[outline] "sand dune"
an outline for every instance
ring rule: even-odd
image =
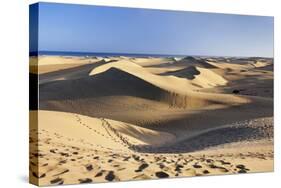
[[[203,88],[210,88],[218,86],[225,85],[227,84],[227,80],[226,80],[221,76],[215,73],[211,70],[204,68],[197,67],[196,69],[200,72],[200,75],[194,77],[196,78],[193,81],[193,83],[198,85],[202,87]]]
[[[197,58],[189,56],[188,57],[175,59],[173,58],[166,58],[166,60],[163,60],[159,59],[160,62],[156,63],[146,63],[145,65],[141,64],[140,65],[144,67],[152,67],[159,68],[163,67],[167,68],[172,67],[180,67],[182,68],[192,66],[197,66],[203,68],[209,68],[209,69],[213,68],[217,68],[216,66],[212,64],[207,61]],[[134,62],[137,64],[139,64],[139,62]]]
[[[249,61],[245,63],[237,63],[235,58],[235,60],[231,61],[227,63],[223,62],[218,62],[212,63],[217,65],[220,69],[212,70],[221,75],[227,80],[228,80],[228,84],[221,88],[216,87],[212,89],[204,90],[204,92],[229,93],[233,93],[233,91],[238,91],[240,95],[247,96],[259,96],[273,98],[273,67],[272,60],[260,60],[264,66],[258,67],[254,66],[256,60]]]
[[[126,152],[130,151],[128,147],[130,147],[130,144],[126,144],[123,142],[126,141],[129,143],[137,145],[152,145],[154,146],[163,145],[167,142],[170,142],[175,139],[173,135],[159,131],[155,131],[130,124],[107,119],[103,118],[93,118],[76,114],[60,112],[50,111],[39,111],[39,118],[41,122],[38,130],[45,130],[54,133],[60,134],[73,139],[74,140],[84,140],[85,143],[93,143],[97,146],[101,147],[105,150],[123,150]],[[112,138],[107,138],[102,135],[107,135],[110,131]],[[79,126],[79,134],[77,134],[77,126]],[[123,137],[124,141],[119,140]],[[58,123],[61,126],[57,126]],[[119,133],[121,137],[118,136]],[[75,145],[78,147],[80,145]]]
[[[116,61],[118,62],[108,63],[102,66],[97,67],[91,71],[92,72],[88,75],[95,75],[104,72],[109,69],[112,68],[116,68],[123,71],[149,82],[153,84],[166,90],[172,90],[183,93],[183,89],[185,89],[186,85],[194,89],[196,88],[190,84],[186,79],[176,78],[178,77],[170,76],[164,77],[152,74],[151,73],[147,71],[139,65],[133,63],[129,63],[126,61]],[[179,87],[174,87],[174,85],[176,85]]]
[[[105,115],[112,119],[112,116],[118,120],[124,120],[123,117],[127,122],[134,123],[139,121],[143,118],[148,120],[153,118],[139,116],[141,111],[144,116],[148,116],[146,112],[154,111],[164,115],[168,113],[175,113],[175,116],[182,116],[185,114],[191,112],[183,110],[186,108],[188,109],[199,108],[205,109],[210,107],[215,108],[227,108],[231,106],[239,104],[242,100],[238,97],[230,95],[216,95],[207,93],[203,94],[198,93],[194,94],[190,91],[191,94],[187,95],[181,95],[158,87],[147,81],[134,76],[117,68],[110,68],[110,69],[102,73],[91,76],[87,76],[79,79],[79,80],[72,79],[64,80],[42,84],[40,84],[40,108],[48,110],[60,110],[73,112],[91,116],[101,116]],[[126,114],[131,112],[139,114],[137,120],[129,118]],[[120,109],[123,113],[118,113]],[[170,119],[174,119],[173,115]],[[155,124],[153,120],[151,124]],[[55,92],[59,90],[61,92]]]
[[[234,64],[234,62],[222,62],[218,61],[220,62],[207,62],[210,64],[218,68],[229,71],[234,70],[245,70],[253,68],[253,63],[251,62],[244,62],[246,63],[236,62],[236,60]]]
[[[196,68],[198,67],[193,66],[189,66],[189,67],[173,71],[169,71],[162,74],[160,75],[171,75],[182,78],[186,78],[190,80],[194,79],[196,76],[200,74],[200,71]]]
[[[176,95],[182,95],[188,98],[190,102],[194,101],[196,107],[197,102],[199,106],[206,105],[210,103],[221,103],[219,104],[225,103],[229,105],[233,105],[241,103],[247,103],[248,101],[240,97],[234,96],[225,96],[221,95],[219,101],[217,95],[213,95],[209,94],[207,95],[203,93],[193,92],[201,88],[208,88],[213,87],[218,85],[222,85],[226,83],[226,80],[225,80],[211,71],[201,68],[197,68],[202,72],[203,76],[199,74],[199,78],[192,80],[181,78],[174,76],[161,76],[150,73],[150,72],[138,65],[124,61],[116,61],[118,62],[108,63],[102,66],[97,67],[91,71],[90,75],[95,75],[99,73],[103,72],[113,67],[126,72],[148,82],[156,86]],[[209,81],[207,77],[210,77],[210,81]],[[188,105],[192,107],[192,104]]]
[[[41,109],[50,110],[66,111],[96,117],[104,117],[130,123],[160,131],[165,131],[177,135],[178,140],[186,139],[188,135],[196,134],[203,129],[220,127],[227,123],[239,120],[245,120],[248,118],[256,118],[266,116],[272,115],[272,100],[255,97],[240,97],[231,95],[195,92],[186,84],[190,82],[183,78],[170,77],[172,81],[167,81],[165,77],[151,74],[143,68],[135,64],[130,64],[126,61],[122,61],[109,62],[96,67],[90,72],[90,76],[85,76],[78,79],[71,79],[47,83],[40,85]],[[200,71],[201,78],[194,78],[195,83],[208,85],[213,80],[212,84],[219,83],[223,83],[224,79],[218,75],[203,68],[196,68]],[[222,111],[225,115],[225,118],[218,120]],[[182,94],[175,88],[181,84],[181,88]],[[206,120],[214,120],[214,123],[210,122],[205,126]],[[174,124],[173,129],[169,129],[169,124]],[[264,109],[260,112],[257,112],[258,109]],[[243,115],[239,112],[243,110]],[[187,121],[191,125],[186,125]],[[206,80],[209,76],[210,80]],[[166,116],[164,119],[160,117]]]
[[[66,65],[64,64],[69,64],[73,65],[74,64],[78,64],[89,63],[95,61],[99,61],[95,58],[82,57],[68,56],[39,56],[38,60],[38,64],[39,66],[46,65],[57,65],[61,64]]]
[[[197,66],[203,68],[209,68],[207,69],[217,68],[217,67],[211,64],[206,61],[201,59],[197,59],[193,57],[189,56],[187,57],[186,57],[179,61],[181,63],[190,64],[192,66]]]
[[[35,181],[39,181],[41,185],[57,184],[83,183],[140,179],[149,179],[182,176],[190,176],[214,174],[226,174],[268,171],[273,170],[273,61],[269,59],[255,58],[206,58],[202,57],[170,58],[157,58],[151,57],[143,58],[123,57],[93,57],[81,58],[57,57],[47,58],[42,62],[53,59],[55,69],[39,74],[39,80],[40,110],[30,114],[39,114],[39,128],[31,127],[31,178]],[[71,66],[78,62],[79,66]]]
[[[60,70],[58,70],[47,73],[42,73],[39,77],[39,83],[41,84],[58,80],[70,80],[82,78],[86,76],[88,76],[89,72],[94,68],[107,63],[109,61],[107,61],[103,59],[93,63],[89,63],[69,68],[70,67]],[[110,60],[113,61],[115,60]]]
[[[172,71],[161,75],[172,75],[177,77],[186,78],[190,80],[192,80],[192,84],[200,87],[201,88],[210,88],[222,85],[226,85],[227,83],[227,79],[226,81],[223,77],[209,69],[192,66],[190,66],[188,67],[180,70],[174,71]]]
[[[265,67],[269,65],[272,65],[272,63],[263,61],[257,61],[252,65],[258,68],[263,67]]]
[[[30,61],[29,65],[32,73],[41,74],[47,73],[55,71],[68,69],[71,68],[76,67],[87,64],[92,63],[99,61],[99,59],[95,58],[80,57],[68,56],[41,56],[37,57],[30,57]]]
[[[176,61],[172,58],[130,58],[130,61],[143,67],[148,67],[159,66],[163,64],[171,64],[175,62]]]
[[[259,70],[263,70],[272,72],[274,68],[273,64],[269,64],[269,65],[261,67],[258,67]]]

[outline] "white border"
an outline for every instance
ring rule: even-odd
[[[28,62],[28,4],[33,3],[38,1],[17,0],[1,1],[0,12],[0,42],[1,50],[0,63],[1,67],[0,80],[0,100],[1,114],[0,144],[1,180],[0,187],[34,187],[27,183],[28,167]],[[280,96],[280,84],[281,64],[280,58],[281,48],[281,21],[279,0],[169,0],[75,0],[49,0],[48,2],[74,3],[115,6],[179,10],[184,10],[206,12],[231,13],[238,14],[258,15],[275,16],[275,22],[275,108],[275,173],[268,173],[204,177],[182,178],[161,180],[141,181],[115,183],[68,186],[66,187],[106,187],[123,188],[132,187],[136,188],[151,187],[159,187],[163,188],[168,187],[221,187],[233,188],[242,187],[277,187],[273,185],[278,183],[281,176],[280,169],[281,165],[280,146],[280,115],[279,117],[280,104],[278,92]]]

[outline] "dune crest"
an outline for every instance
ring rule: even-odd
[[[195,101],[194,104],[203,103],[199,106],[215,103],[231,105],[235,105],[240,104],[247,103],[250,101],[237,96],[224,95],[222,93],[219,98],[216,94],[198,92],[197,93],[198,89],[207,88],[212,88],[220,85],[224,85],[228,82],[224,78],[208,69],[197,67],[198,70],[202,71],[202,74],[199,74],[197,79],[196,74],[194,80],[190,80],[171,75],[167,76],[162,76],[156,75],[151,73],[141,66],[131,62],[123,61],[115,61],[117,62],[108,63],[97,67],[92,70],[89,75],[93,76],[101,73],[113,67],[126,72],[148,82],[173,94],[173,95],[182,96],[187,98],[190,103],[193,99]],[[186,105],[191,107],[192,105]],[[184,103],[184,105],[179,106],[186,106]]]
[[[229,82],[221,76],[215,73],[211,70],[204,68],[196,67],[196,68],[200,73],[199,75],[195,75],[195,79],[193,80],[193,84],[194,83],[201,86],[203,88],[211,88],[213,87],[226,85]]]
[[[217,86],[222,86],[227,84],[228,82],[225,78],[209,69],[195,66],[187,66],[189,67],[185,68],[179,70],[167,72],[160,75],[171,75],[182,78],[186,78],[191,81],[190,82],[190,83],[199,87],[200,88],[213,88]]]
[[[104,72],[109,69],[112,68],[116,68],[120,70],[124,71],[139,78],[149,82],[153,84],[166,90],[172,90],[181,93],[186,93],[186,88],[189,87],[188,89],[196,89],[196,87],[192,86],[192,84],[185,79],[174,77],[176,76],[170,76],[164,77],[152,74],[141,67],[141,66],[131,62],[123,61],[122,60],[116,62],[110,63],[97,67],[90,72],[89,75],[91,76]],[[174,86],[177,85],[177,87]]]

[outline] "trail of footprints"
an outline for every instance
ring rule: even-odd
[[[114,142],[122,145],[127,148],[134,148],[134,145],[132,144],[124,137],[114,128],[111,125],[108,121],[103,118],[100,118],[101,122],[102,122],[102,126],[105,130],[107,134],[107,135],[104,134],[95,129],[83,122],[81,118],[80,118],[78,114],[75,114],[75,116],[77,120],[78,123],[83,126],[97,134],[106,138],[109,139],[113,140]],[[111,148],[106,148],[109,149],[111,150]],[[103,148],[102,146],[99,147]]]
[[[121,144],[126,147],[129,142],[127,142],[125,138],[118,134],[116,130],[105,120],[101,118],[102,124],[108,135],[104,135],[104,134],[83,123],[79,115],[75,115],[79,124],[98,134],[114,141],[118,143],[120,143],[121,142],[116,139],[120,138],[122,140]],[[30,144],[35,143],[37,147],[38,146],[42,145],[37,143],[45,142],[43,143],[46,144],[50,144],[53,146],[58,147],[64,147],[62,148],[70,147],[75,150],[81,150],[77,147],[66,146],[62,144],[54,143],[51,144],[51,140],[50,138],[46,139],[37,140],[33,139],[37,137],[37,136],[32,137],[34,138],[30,137]],[[80,153],[76,151],[69,153],[69,149],[64,149],[68,152],[62,152],[57,149],[51,149],[48,151],[52,154],[56,154],[61,156],[62,157],[72,157],[73,155],[77,155]],[[38,154],[41,152],[38,150],[33,150],[31,153],[30,158],[32,161],[33,157],[40,157],[42,158],[46,155],[42,154]],[[64,180],[60,177],[56,177],[50,181],[50,184],[63,184]],[[116,179],[113,171],[109,171],[107,175],[105,176],[105,180],[110,181],[114,181],[112,180]],[[63,138],[69,141],[74,141],[74,139],[65,137],[57,133],[53,133],[56,139],[61,139]],[[46,137],[50,137],[50,133],[47,132],[49,131],[42,130],[41,129],[42,133],[40,133],[35,130],[31,130],[32,133],[32,131],[39,135],[40,134],[44,133]],[[38,173],[32,172],[32,175],[37,178],[43,178],[46,176],[46,172],[41,175],[36,174]],[[92,180],[88,178],[85,179],[79,179],[77,180],[81,183],[88,183],[92,182]],[[53,175],[54,177],[56,176],[60,176],[71,171],[68,169],[65,170],[59,173]],[[68,160],[61,160],[56,164],[58,165],[62,165],[68,162],[66,161]],[[80,142],[91,146],[95,146],[91,143],[87,143],[82,139],[78,141]],[[87,171],[92,171],[93,169],[92,165],[87,165],[86,167]],[[83,159],[83,156],[81,156],[76,159],[74,158],[70,159],[70,161],[74,161],[78,160]],[[103,171],[98,172],[95,177],[98,177],[102,175]],[[31,166],[37,167],[36,166],[36,162],[31,162]],[[41,167],[48,166],[48,163],[44,163],[46,164],[41,165]],[[100,160],[98,156],[97,156],[92,159]],[[108,160],[107,162],[112,162],[112,160]],[[98,146],[102,148],[103,148],[103,146],[97,145]],[[109,132],[112,130],[113,134]],[[119,166],[120,165],[115,165],[115,167]],[[50,158],[46,158],[47,161]],[[92,155],[87,155],[88,157]],[[114,157],[114,154],[111,156]],[[115,139],[113,135],[115,135]],[[106,148],[109,149],[111,148]],[[96,151],[98,150],[93,150]]]
[[[102,125],[105,130],[107,133],[107,135],[105,135],[83,122],[82,123],[82,118],[77,114],[75,114],[75,116],[79,124],[100,135],[107,138],[112,140],[117,143],[122,145],[132,150],[136,150],[137,146],[131,143],[114,128],[111,125],[108,121],[103,118],[100,118],[101,122],[102,120]],[[66,101],[73,109],[78,108],[83,111],[88,113],[91,114],[89,110],[85,108],[82,108],[82,106],[78,106],[74,104],[72,100],[66,100]],[[114,135],[116,136],[113,136]]]
[[[202,157],[183,154],[166,155],[158,154],[138,153],[134,152],[122,151],[116,154],[116,150],[100,151],[95,147],[103,148],[103,146],[87,143],[82,138],[79,142],[85,145],[85,148],[80,148],[55,142],[50,139],[52,134],[58,139],[66,139],[69,141],[77,141],[73,139],[62,136],[57,133],[50,133],[44,129],[39,132],[35,130],[31,130],[31,135],[42,135],[38,141],[36,136],[30,138],[31,149],[30,158],[30,165],[31,175],[38,179],[42,179],[52,176],[48,184],[64,184],[68,182],[67,174],[72,173],[72,171],[67,164],[71,163],[71,167],[75,167],[79,166],[84,168],[85,174],[81,174],[82,177],[77,177],[77,183],[90,183],[96,181],[114,181],[134,179],[141,179],[164,178],[182,176],[197,176],[222,173],[224,174],[231,173],[246,173],[251,170],[242,164],[234,164],[226,160],[225,157],[239,158],[244,159],[248,157],[253,157],[262,160],[273,159],[273,152],[263,153],[253,153],[249,152],[245,154],[241,153],[235,156],[231,154],[229,156],[223,155],[200,156]],[[85,124],[79,116],[75,115],[79,124],[98,134],[114,141],[134,151],[137,150],[136,146],[130,142],[118,132],[115,128],[111,126],[109,122],[101,118],[102,126],[108,135],[106,135]],[[132,177],[120,178],[119,173],[131,171]],[[36,173],[38,165],[45,170],[44,172]],[[40,147],[49,148],[49,151],[42,151]],[[109,169],[102,164],[112,164]],[[130,164],[134,164],[133,169],[126,167]],[[89,146],[96,149],[88,149]],[[37,161],[40,157],[40,162]]]

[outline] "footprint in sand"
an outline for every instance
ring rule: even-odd
[[[43,178],[47,175],[44,173],[43,174],[39,176],[34,172],[32,172],[32,175],[37,178]]]
[[[203,173],[204,174],[209,174],[210,172],[208,170],[204,170]]]
[[[102,176],[104,171],[103,170],[99,172],[95,175],[95,177],[99,177]]]
[[[109,181],[113,181],[115,178],[114,172],[113,171],[109,171],[109,173],[105,176],[105,180]]]
[[[48,163],[46,163],[41,166],[43,167],[48,166]]]
[[[132,157],[129,156],[127,158],[126,156],[123,160],[123,161],[127,161]]]
[[[245,169],[241,169],[237,172],[240,173],[247,173],[247,172]]]
[[[67,169],[65,170],[60,173],[53,175],[54,176],[58,176],[66,173],[70,171]]]
[[[61,157],[62,156],[69,157],[70,155],[68,153],[60,152]]]
[[[127,168],[121,168],[117,169],[117,171],[122,171],[126,169]]]
[[[161,178],[168,178],[169,176],[170,175],[164,172],[160,171],[155,173],[156,177]]]
[[[144,164],[141,164],[137,170],[134,171],[136,172],[141,172],[150,165],[146,164],[148,163],[143,163]]]
[[[136,180],[141,180],[150,179],[150,177],[144,174],[139,174],[141,175],[138,175],[134,177],[132,178]]]
[[[238,173],[248,173],[246,172],[250,170],[246,168],[245,165],[239,164],[240,165],[235,165],[237,166],[235,167],[239,169]]]
[[[60,162],[59,160],[59,165],[65,164],[67,161],[68,160],[61,160]]]
[[[165,165],[163,163],[159,163],[159,168],[161,169],[165,168]]]
[[[221,164],[224,165],[230,165],[231,163],[230,162],[226,162],[222,160],[220,160]]]
[[[81,183],[91,183],[92,181],[92,179],[88,178],[84,178],[86,179],[79,179],[77,180]]]
[[[185,166],[178,164],[177,163],[175,170],[175,171],[180,172],[181,172],[181,169]]]
[[[196,168],[202,168],[202,166],[197,164],[194,164],[193,167]]]
[[[56,184],[60,185],[64,183],[63,179],[61,178],[57,178],[50,181],[51,184]]]
[[[88,164],[85,166],[88,171],[92,171],[93,170],[93,166],[90,164]]]

